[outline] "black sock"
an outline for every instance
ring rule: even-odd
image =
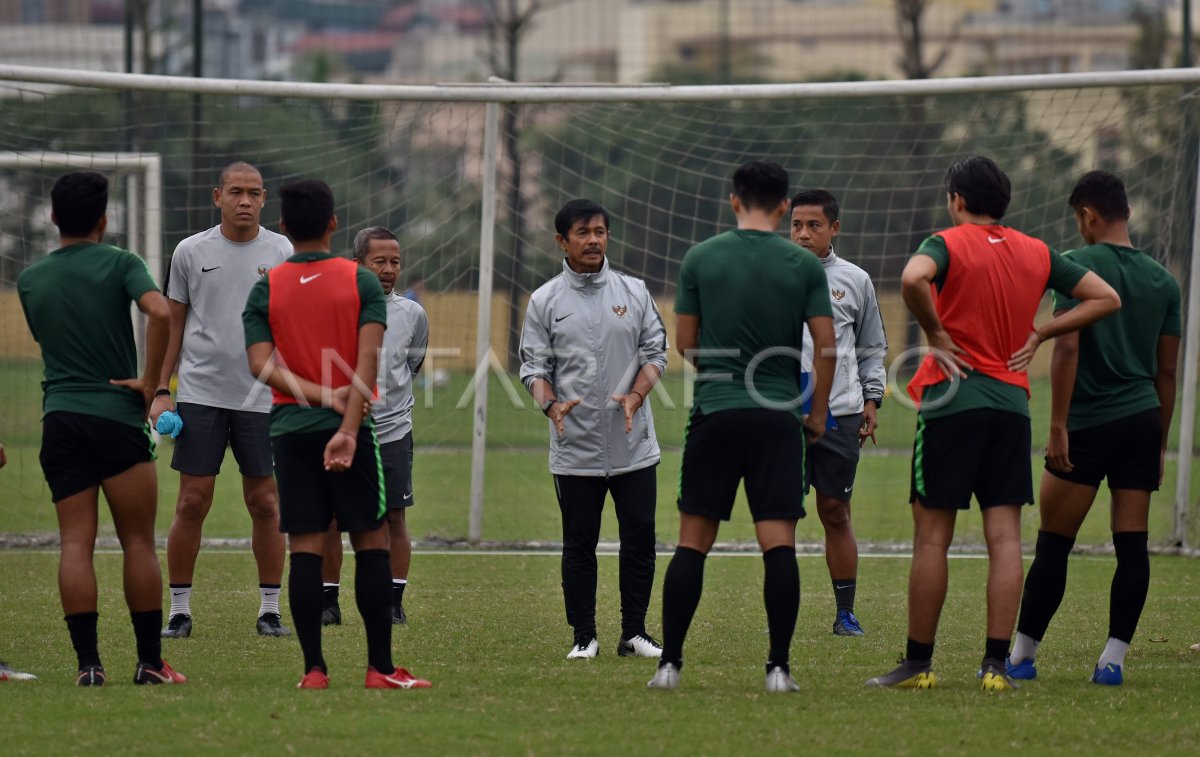
[[[1148,532],[1121,532],[1113,534],[1113,542],[1116,554],[1117,564],[1110,590],[1109,636],[1129,644],[1132,640],[1148,594],[1150,569],[1147,545]]]
[[[1017,631],[1038,641],[1042,639],[1051,620],[1061,603],[1066,587],[1069,554],[1075,542],[1074,538],[1046,531],[1039,531],[1035,549],[1035,558],[1026,577]]]
[[[401,583],[393,578],[392,581],[392,598],[393,604],[398,606],[402,604],[405,591],[407,584],[407,580]]]
[[[927,644],[916,641],[908,637],[905,658],[908,661],[920,664],[930,664],[934,648],[934,644],[931,643]]]
[[[800,603],[800,580],[794,546],[778,546],[763,553],[764,573],[763,594],[769,628],[770,646],[768,666],[789,664],[790,647],[793,636]]]
[[[340,586],[337,584],[323,584],[323,607],[327,609],[338,602]]]
[[[97,630],[98,612],[88,612],[69,615],[64,617],[78,661],[79,670],[89,665],[102,666],[98,651]]]
[[[379,672],[387,675],[395,671],[391,654],[392,628],[392,598],[389,591],[390,579],[390,556],[388,550],[377,549],[356,551],[355,590],[357,607],[363,619],[367,637],[368,663]]]
[[[683,644],[700,599],[703,588],[703,577],[706,554],[690,548],[679,546],[676,550],[666,570],[663,591],[663,650],[659,665],[670,663],[681,669]]]
[[[984,658],[992,660],[1004,661],[1007,656],[1010,647],[1011,639],[1005,638],[997,638],[987,637],[985,644],[985,651]]]
[[[295,551],[290,558],[290,570],[288,583],[290,608],[295,631],[303,652],[305,674],[315,667],[328,673],[321,649],[322,574],[322,555]]]
[[[841,580],[833,579],[832,584],[835,596],[836,609],[853,612],[855,602],[856,586],[856,579]]]
[[[161,668],[161,630],[163,613],[161,609],[155,610],[130,613],[136,641],[138,660],[157,669]]]

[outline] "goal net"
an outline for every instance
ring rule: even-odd
[[[0,165],[0,439],[8,450],[0,528],[7,535],[53,533],[53,514],[38,467],[40,366],[14,291],[18,272],[55,246],[48,215],[48,187],[66,168],[57,156],[73,155],[72,168],[101,153],[161,158],[161,196],[148,198],[142,173],[91,163],[120,180],[110,213],[122,215],[111,241],[150,256],[157,241],[165,260],[182,238],[220,222],[210,194],[222,166],[241,159],[258,166],[269,190],[263,225],[278,227],[277,189],[294,178],[317,177],[332,185],[339,221],[334,252],[348,253],[352,234],[368,225],[387,225],[400,237],[404,268],[399,285],[415,293],[430,315],[432,352],[416,391],[417,497],[410,524],[417,539],[553,542],[560,540],[559,514],[546,464],[547,426],[516,378],[518,338],[529,293],[562,270],[552,216],[566,200],[583,196],[602,203],[612,216],[611,265],[645,280],[673,333],[673,297],[680,263],[689,246],[733,225],[728,199],[732,170],[749,159],[773,159],[789,169],[794,188],[825,188],[839,198],[843,215],[836,251],[873,276],[887,329],[892,383],[882,414],[878,446],[865,449],[853,502],[859,540],[880,548],[909,541],[909,461],[915,415],[901,395],[918,339],[898,294],[899,275],[909,254],[927,235],[948,224],[942,178],[947,165],[971,153],[991,156],[1012,178],[1013,200],[1005,222],[1064,250],[1081,245],[1066,198],[1076,178],[1094,167],[1122,173],[1133,205],[1134,242],[1173,272],[1187,295],[1196,200],[1198,75],[1128,75],[714,88],[378,87],[198,81],[38,72],[0,67],[0,153],[22,157]],[[1200,491],[1193,427],[1196,354],[1182,356],[1181,397],[1191,381],[1191,424],[1176,415],[1164,484],[1152,507],[1151,540],[1161,547],[1200,543],[1196,514]],[[659,472],[659,540],[675,540],[674,494],[690,391],[681,358],[672,354],[667,376],[651,398],[663,457]],[[1035,473],[1040,467],[1049,409],[1048,345],[1031,368]],[[212,522],[206,536],[248,536],[232,459],[218,479],[218,496],[230,499],[229,520]],[[494,272],[480,269],[485,202],[494,210]],[[489,361],[480,372],[476,360],[480,299],[489,302]],[[753,527],[743,506],[722,534],[723,540],[753,541]],[[1085,527],[1079,542],[1100,547],[1108,542],[1107,517],[1098,513]],[[978,518],[961,518],[955,542],[973,548],[983,543]],[[164,461],[160,483],[165,533],[177,482]],[[486,426],[480,426],[473,375],[487,376]],[[799,540],[818,544],[823,536],[815,515],[801,522]],[[472,465],[482,474],[475,533],[471,533]],[[1037,524],[1036,508],[1025,508],[1024,537],[1032,541]],[[486,142],[488,111],[496,112],[494,150]],[[481,455],[471,443],[485,427]],[[616,524],[605,524],[604,536],[616,539]],[[1180,426],[1191,441],[1180,451]]]

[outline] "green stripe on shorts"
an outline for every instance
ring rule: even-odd
[[[150,457],[151,462],[157,461],[156,446],[149,423],[145,422],[142,427],[143,432],[147,440]]]
[[[387,516],[387,504],[385,482],[380,446],[377,437],[376,430],[373,423],[369,425],[375,458],[378,490],[378,507],[379,509],[378,518],[382,519]]]
[[[925,482],[923,472],[923,450],[925,423],[924,417],[918,413],[917,427],[914,444],[913,459],[913,471],[915,488],[917,493],[922,497],[926,497]]]

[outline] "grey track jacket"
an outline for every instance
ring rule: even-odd
[[[837,362],[829,402],[829,413],[835,417],[857,414],[863,411],[865,399],[874,399],[881,405],[886,382],[886,373],[883,363],[887,350],[887,341],[875,290],[870,277],[863,269],[839,257],[831,250],[828,256],[820,259],[825,269],[830,289],[837,351]],[[804,332],[804,353],[806,365],[811,369],[813,347],[811,337],[806,325]]]
[[[611,270],[606,258],[599,273],[577,275],[564,261],[563,272],[533,292],[526,310],[520,348],[522,362],[520,378],[528,390],[536,378],[550,382],[557,401],[583,400],[564,417],[565,432],[560,437],[552,421],[548,424],[550,439],[549,470],[556,475],[602,476],[623,474],[659,463],[660,455],[649,401],[634,414],[631,433],[625,434],[623,409],[611,396],[626,394],[632,387],[638,370],[647,363],[665,371],[668,347],[664,323],[643,281]]]

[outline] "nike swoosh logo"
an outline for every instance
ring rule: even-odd
[[[214,267],[208,268],[202,267],[201,271],[204,273],[210,272],[218,269],[222,266],[216,266]]]
[[[564,316],[555,318],[554,321],[556,323],[560,322],[574,314],[572,313]]]
[[[411,499],[413,495],[411,492],[402,496],[402,499],[407,500]]]
[[[278,592],[269,592],[264,594],[265,597],[269,597],[278,595]]]
[[[839,590],[849,588],[853,585],[844,585],[846,586],[839,585],[835,585],[834,588]]]
[[[186,593],[187,592],[172,592],[172,595],[175,596],[180,596]]]
[[[998,244],[1006,241],[1005,237],[994,237],[988,236],[988,242],[992,244]]]
[[[853,487],[851,486],[852,487],[847,487],[844,489],[844,493],[848,493],[852,491]]]
[[[322,275],[322,272],[314,275],[306,277],[301,275],[300,280],[300,284],[306,284],[314,280]]]

